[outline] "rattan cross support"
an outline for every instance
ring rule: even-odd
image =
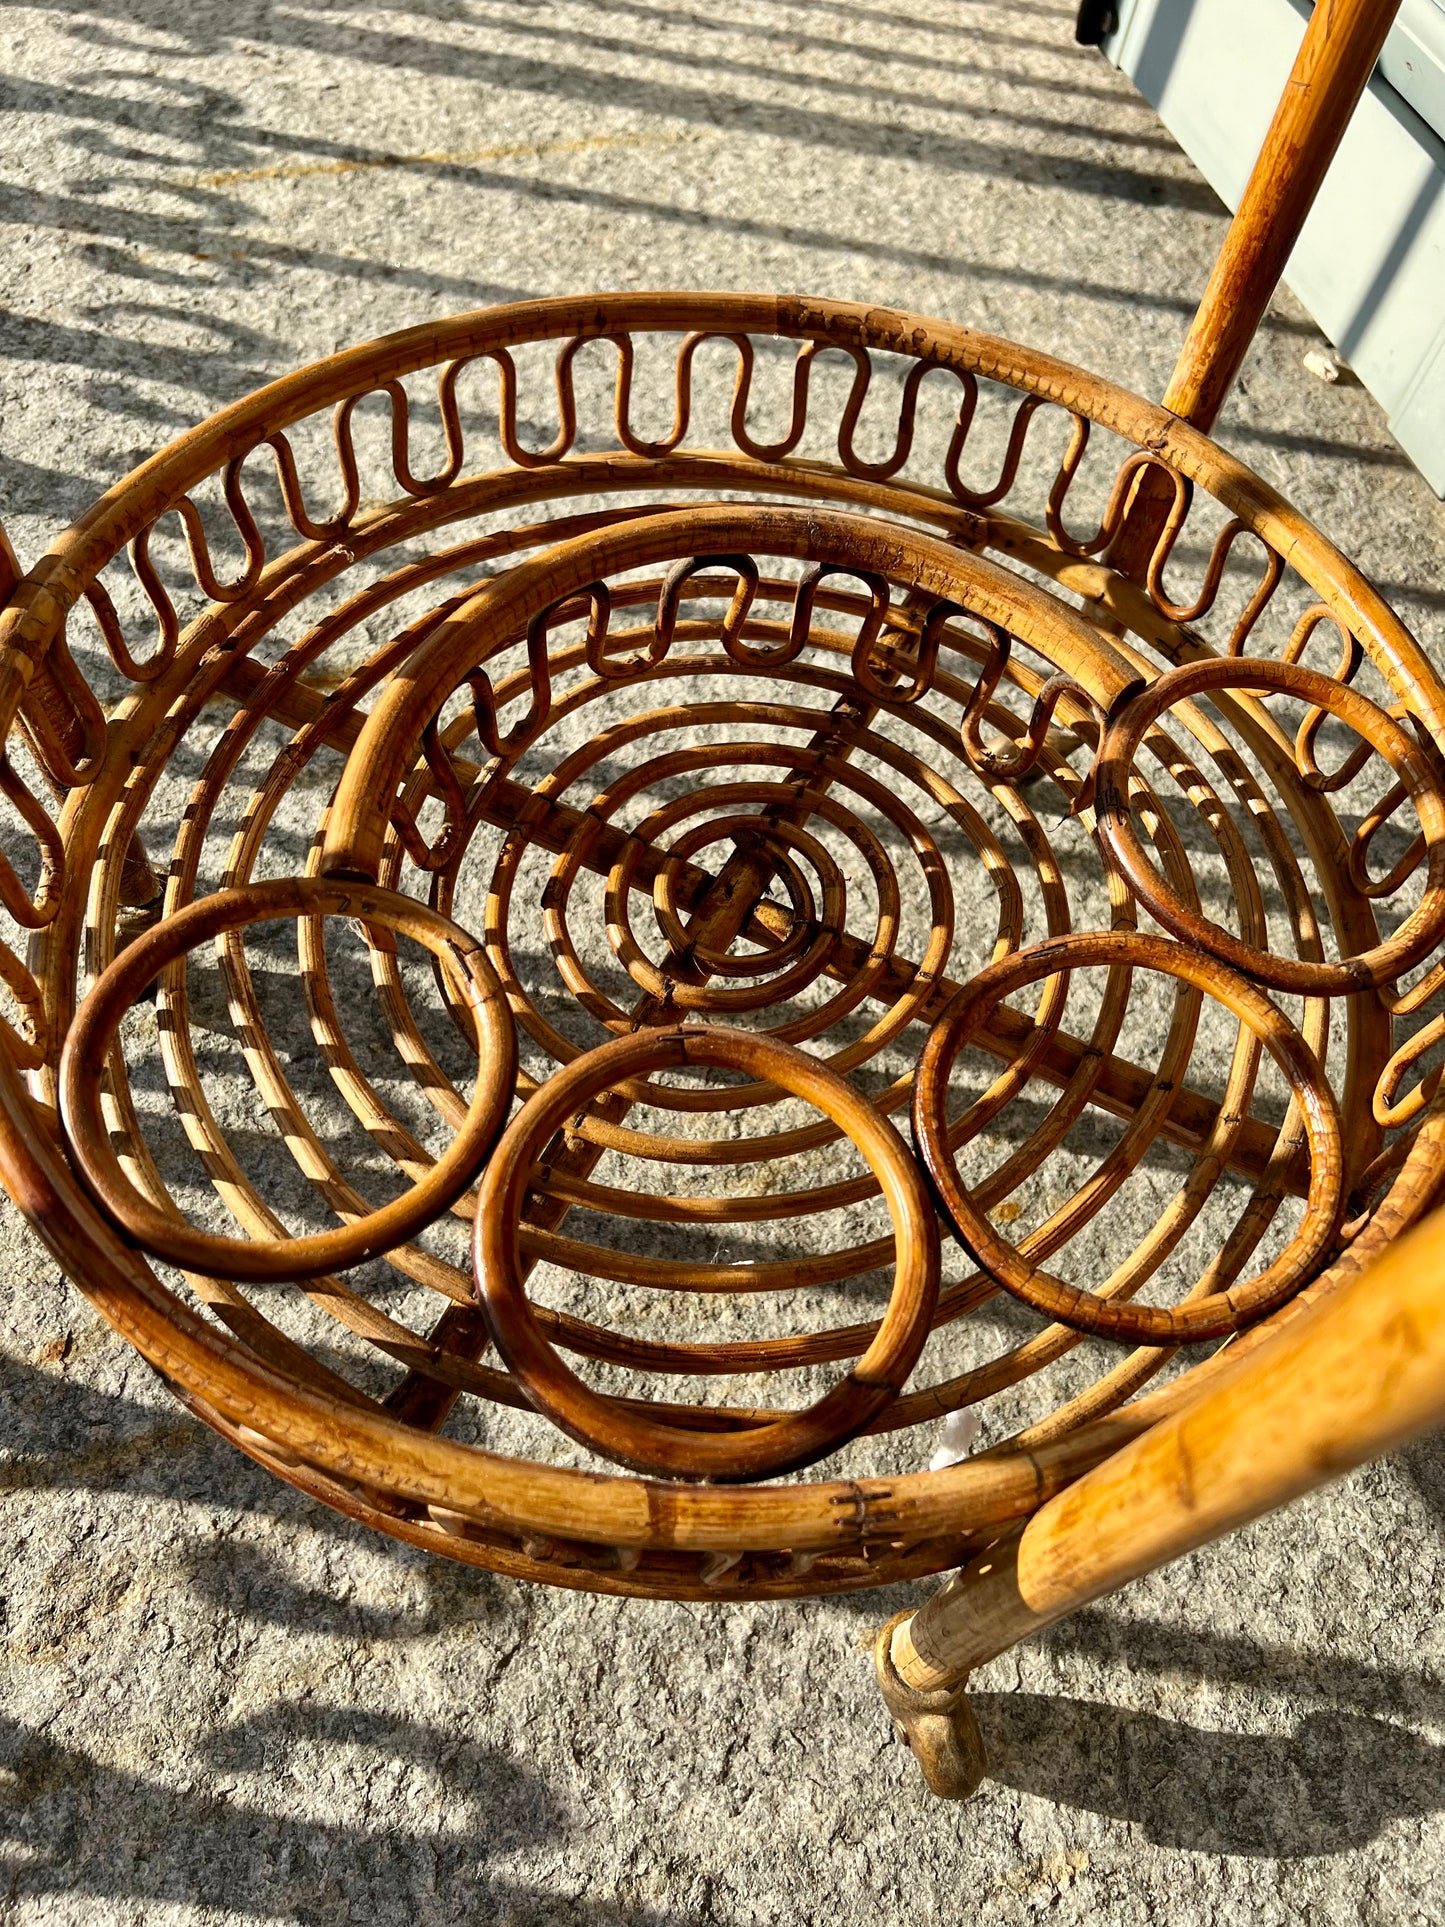
[[[1206,434],[1393,12],[1360,0],[1319,10],[1165,407],[1011,343],[901,313],[784,296],[652,294],[540,301],[427,324],[295,373],[200,425],[108,492],[7,595],[0,630],[8,837],[0,864],[0,1176],[75,1281],[207,1423],[309,1494],[414,1544],[521,1577],[610,1592],[697,1599],[821,1594],[964,1568],[929,1604],[879,1636],[883,1697],[940,1792],[966,1792],[984,1767],[963,1684],[971,1667],[1052,1616],[1442,1416],[1445,1298],[1427,1214],[1444,1182],[1445,685],[1392,611],[1328,541]],[[988,1449],[928,1471],[936,1421],[969,1406],[984,1413]]]

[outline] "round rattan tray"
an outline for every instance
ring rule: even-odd
[[[80,1287],[208,1423],[303,1490],[402,1539],[512,1574],[612,1592],[767,1597],[867,1586],[950,1567],[1177,1404],[1214,1358],[1334,1286],[1430,1208],[1445,1174],[1435,1093],[1445,902],[1445,686],[1358,571],[1261,480],[1169,411],[1010,343],[902,313],[784,297],[643,295],[532,302],[395,335],[298,372],[211,419],[120,482],[56,543],[0,616],[0,717],[7,730],[0,1173]],[[968,1406],[983,1413],[987,1450],[929,1471],[939,1420]]]

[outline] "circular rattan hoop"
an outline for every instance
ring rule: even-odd
[[[1173,1345],[1226,1337],[1278,1307],[1312,1277],[1335,1238],[1344,1199],[1341,1129],[1336,1102],[1307,1043],[1283,1013],[1245,979],[1169,940],[1121,929],[1055,938],[1001,960],[977,976],[930,1035],[922,1053],[913,1101],[913,1136],[936,1196],[961,1242],[1004,1288],[1036,1310],[1079,1332],[1136,1343]],[[1282,1251],[1253,1279],[1173,1308],[1107,1300],[1028,1264],[991,1223],[959,1176],[947,1120],[948,1081],[954,1063],[986,1017],[1012,990],[1089,966],[1149,968],[1187,983],[1219,1001],[1256,1034],[1287,1079],[1307,1132],[1310,1168],[1303,1220]]]
[[[576,1440],[636,1470],[736,1482],[801,1469],[855,1436],[901,1392],[928,1335],[938,1292],[939,1262],[937,1226],[922,1178],[897,1131],[842,1079],[806,1054],[765,1036],[717,1027],[678,1027],[619,1039],[576,1059],[535,1094],[512,1123],[492,1159],[479,1199],[473,1250],[479,1294],[494,1341],[536,1407]],[[517,1230],[538,1154],[562,1124],[628,1077],[684,1067],[712,1067],[743,1072],[819,1107],[862,1153],[883,1194],[896,1240],[895,1276],[888,1303],[865,1353],[838,1384],[808,1408],[761,1426],[717,1435],[668,1425],[593,1390],[563,1363],[539,1326],[528,1301],[517,1250]]]
[[[479,941],[425,905],[385,889],[295,877],[218,892],[164,920],[129,946],[93,987],[68,1032],[59,1068],[60,1116],[77,1169],[97,1203],[131,1240],[178,1266],[257,1282],[313,1278],[365,1262],[407,1241],[461,1198],[485,1164],[510,1107],[516,1067],[515,1032],[504,996]],[[283,918],[341,916],[412,937],[449,969],[475,1026],[480,1050],[476,1087],[460,1129],[426,1176],[392,1202],[331,1231],[282,1239],[236,1239],[196,1230],[146,1197],[128,1178],[107,1132],[98,1067],[107,1061],[124,1013],[160,971],[206,940],[259,923]]]
[[[1183,664],[1139,691],[1111,720],[1097,760],[1095,798],[1100,831],[1135,894],[1173,935],[1220,958],[1266,985],[1301,994],[1343,995],[1391,982],[1436,950],[1445,934],[1445,799],[1440,786],[1440,768],[1405,727],[1349,686],[1298,663],[1231,659]],[[1419,815],[1428,869],[1422,899],[1387,940],[1337,963],[1284,957],[1247,942],[1201,915],[1170,888],[1146,854],[1133,823],[1129,795],[1135,756],[1149,729],[1175,704],[1218,690],[1262,690],[1292,696],[1342,720],[1389,764]],[[1310,772],[1319,789],[1331,780]]]

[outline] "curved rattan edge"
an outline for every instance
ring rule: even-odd
[[[856,1592],[927,1578],[962,1564],[1010,1528],[994,1524],[959,1536],[946,1534],[898,1549],[881,1540],[805,1555],[649,1550],[636,1560],[591,1543],[532,1537],[511,1538],[451,1514],[444,1526],[399,1513],[394,1505],[273,1455],[259,1438],[232,1424],[181,1387],[171,1389],[192,1414],[267,1471],[310,1498],[420,1550],[533,1583],[608,1596],[718,1603],[757,1599],[800,1599]]]
[[[324,1474],[391,1491],[415,1506],[433,1505],[522,1532],[554,1533],[600,1545],[669,1547],[690,1550],[822,1551],[879,1540],[923,1540],[995,1526],[1024,1515],[1139,1429],[1106,1421],[1039,1451],[967,1463],[940,1473],[786,1486],[690,1487],[512,1460],[406,1427],[377,1408],[343,1405],[258,1359],[196,1314],[155,1278],[138,1253],[111,1243],[104,1223],[68,1179],[63,1158],[24,1091],[15,1068],[0,1057],[0,1179],[39,1234],[109,1322],[169,1380],[178,1381],[231,1424],[245,1427]],[[30,1155],[16,1158],[17,1125],[23,1123]]]
[[[898,1477],[766,1487],[699,1488],[523,1463],[417,1433],[380,1413],[339,1405],[255,1357],[168,1292],[136,1254],[109,1255],[97,1236],[104,1228],[84,1199],[76,1211],[62,1203],[63,1161],[12,1065],[0,1056],[0,1108],[12,1128],[0,1131],[0,1181],[107,1322],[140,1351],[198,1416],[297,1487],[405,1541],[520,1577],[594,1591],[696,1598],[796,1595],[879,1586],[945,1569],[965,1555],[969,1541],[1027,1516],[1082,1474],[1207,1390],[1215,1372],[1349,1279],[1434,1203],[1443,1180],[1397,1187],[1379,1216],[1330,1269],[1289,1304],[1182,1377],[1059,1440],[1023,1452],[1002,1445],[950,1469]],[[758,1581],[743,1574],[709,1583],[630,1573],[536,1558],[496,1540],[496,1532],[555,1535],[591,1546],[702,1553],[860,1553],[865,1563],[833,1578],[812,1570]],[[1445,1130],[1445,1102],[1439,1102],[1423,1127],[1410,1163],[1437,1164]],[[420,1510],[430,1505],[445,1513],[451,1529],[439,1531]],[[386,1510],[366,1490],[368,1474],[389,1494]],[[23,1121],[28,1156],[18,1160],[13,1126]],[[412,1517],[391,1497],[410,1484]],[[483,1536],[466,1537],[473,1518]]]
[[[472,657],[480,659],[539,601],[563,597],[616,567],[620,558],[645,566],[673,557],[683,544],[724,550],[746,541],[804,561],[816,551],[846,556],[850,566],[875,567],[938,596],[966,595],[970,612],[1007,625],[1023,639],[1049,648],[1053,659],[1107,707],[1135,681],[1125,660],[1105,647],[1079,614],[985,558],[960,550],[934,536],[911,531],[905,554],[886,524],[863,516],[794,506],[742,507],[705,505],[682,514],[664,512],[558,544],[481,585],[463,606],[407,659],[406,671],[378,694],[353,757],[343,772],[327,825],[322,872],[351,878],[376,875],[393,796],[413,761],[421,730]]]
[[[9,648],[34,661],[91,575],[187,490],[297,420],[355,394],[364,378],[371,386],[450,358],[570,335],[606,339],[638,329],[760,332],[891,351],[984,375],[1072,410],[1146,448],[1251,522],[1328,603],[1347,628],[1357,631],[1370,652],[1394,662],[1426,692],[1432,673],[1419,645],[1359,571],[1279,492],[1207,437],[1162,407],[1066,362],[991,335],[893,309],[792,295],[617,293],[506,304],[384,336],[282,377],[211,417],[123,477],[65,532],[22,582],[0,620],[0,716],[8,715]],[[1445,704],[1425,703],[1421,720],[1445,741]]]

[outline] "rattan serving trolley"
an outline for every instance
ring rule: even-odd
[[[1445,1410],[1445,1294],[1427,1215],[1445,1177],[1438,1057],[1445,1034],[1445,685],[1393,613],[1333,546],[1207,435],[1385,35],[1391,4],[1320,5],[1162,408],[1031,350],[903,313],[788,297],[654,294],[537,301],[416,328],[311,366],[209,419],[109,490],[2,599],[0,713],[7,730],[0,1167],[11,1195],[84,1292],[206,1423],[308,1494],[415,1545],[524,1578],[609,1592],[706,1599],[802,1596],[959,1571],[878,1638],[883,1697],[938,1792],[967,1792],[984,1766],[962,1686],[970,1668],[1046,1621],[1438,1419]],[[974,1409],[986,1430],[967,1454],[956,1416]]]

